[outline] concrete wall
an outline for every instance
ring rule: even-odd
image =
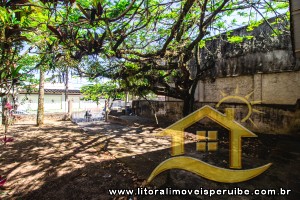
[[[294,48],[296,56],[296,57],[300,58],[300,11],[299,13],[300,8],[300,4],[299,0],[290,0],[291,14],[291,28],[293,31],[292,35],[293,37]]]
[[[176,121],[182,117],[183,102],[179,101],[149,101],[149,102],[145,100],[136,100],[132,102],[132,104],[133,112],[137,115],[151,118],[154,116],[154,112],[152,108],[153,107],[154,108],[156,113],[159,118],[165,118],[164,120]],[[148,103],[151,102],[151,105]]]
[[[258,73],[271,73],[289,71],[300,71],[300,59],[295,58],[293,51],[290,33],[286,26],[291,22],[283,20],[280,24],[277,25],[279,29],[284,31],[285,33],[276,37],[273,31],[267,23],[264,23],[252,31],[247,31],[247,26],[236,29],[231,32],[230,36],[241,36],[239,37],[251,36],[253,39],[244,39],[243,42],[237,43],[232,43],[228,42],[228,36],[225,34],[218,35],[213,39],[206,42],[206,48],[202,48],[200,52],[201,67],[209,68],[205,77],[211,77],[216,78],[232,76],[251,75]],[[272,23],[276,20],[273,18],[268,21]]]
[[[300,96],[300,59],[294,58],[292,46],[291,36],[287,28],[284,35],[274,36],[273,31],[266,22],[251,31],[247,31],[247,27],[243,27],[233,30],[231,35],[242,36],[254,36],[249,40],[245,39],[242,43],[231,43],[227,41],[227,34],[222,34],[211,40],[206,43],[206,48],[201,49],[200,57],[202,67],[210,67],[203,80],[199,82],[198,89],[194,98],[200,102],[217,102],[222,98],[221,91],[227,94],[233,94],[236,87],[239,86],[239,95],[245,96],[254,90],[251,100],[259,100],[266,104],[295,105]],[[281,29],[289,24],[289,21],[282,20],[282,22],[276,26]],[[276,18],[272,18],[268,22],[273,23]]]
[[[219,110],[224,113],[224,109],[230,107],[235,108],[235,119],[244,126],[253,131],[259,133],[282,134],[295,134],[300,135],[300,71],[289,71],[291,72],[269,73],[259,73],[251,75],[231,76],[217,78],[214,82],[206,81],[200,81],[195,95],[196,107],[199,108],[205,105],[209,105],[213,107],[225,96],[236,95],[244,98],[249,95],[248,101],[252,104],[253,111],[249,119],[242,123],[241,121],[247,114],[249,110],[245,103],[236,99],[229,99],[222,103]],[[158,102],[152,102],[159,120],[174,122],[182,118],[183,101],[174,101]],[[153,118],[154,113],[147,101],[133,101],[133,107],[136,114],[145,117]]]
[[[253,93],[248,100],[255,101],[262,101],[263,104],[293,105],[295,105],[298,99],[300,99],[300,71],[293,72],[286,72],[266,74],[259,73],[259,74],[230,77],[218,78],[213,82],[205,81],[199,82],[198,89],[195,95],[196,99],[200,102],[217,102],[222,99],[224,94],[231,95],[235,95],[236,90],[238,87],[238,96],[245,96],[253,91]],[[238,101],[233,99],[226,102],[242,103]]]
[[[224,113],[226,108],[235,108],[235,120],[239,123],[246,127],[250,130],[257,133],[280,134],[295,134],[300,135],[300,101],[295,105],[281,105],[267,104],[253,105],[252,108],[256,111],[252,111],[252,112],[249,118],[244,122],[240,121],[247,115],[249,111],[248,107],[244,104],[240,103],[224,103],[218,108],[216,108],[216,102],[199,102],[195,104],[196,109],[200,108],[205,105],[208,105],[219,110],[220,112]],[[182,118],[182,114],[183,102],[175,101],[168,101],[164,102],[160,101],[152,101],[151,103],[155,110],[159,121],[164,120],[162,121],[172,123]],[[149,105],[147,101],[138,100],[133,102],[133,111],[139,116],[150,118],[154,118],[154,112]],[[208,125],[213,125],[213,122],[209,122]]]

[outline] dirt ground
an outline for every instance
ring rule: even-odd
[[[113,129],[103,130],[94,134],[85,132],[76,125],[70,122],[62,121],[46,121],[45,125],[41,128],[36,127],[33,123],[20,123],[10,128],[9,137],[13,137],[14,141],[6,145],[0,144],[0,175],[6,177],[7,181],[4,187],[0,189],[0,199],[112,199],[108,194],[107,190],[113,188],[132,188],[136,185],[140,185],[143,180],[138,180],[134,173],[125,167],[124,164],[115,159],[112,155],[105,150],[109,138],[107,137]]]
[[[86,199],[132,199],[209,199],[204,197],[192,197],[178,196],[171,197],[155,196],[151,197],[109,196],[108,189],[132,189],[142,186],[149,175],[158,164],[170,157],[170,139],[154,136],[162,129],[152,123],[133,116],[130,120],[126,119],[118,120],[122,123],[116,123],[96,122],[74,124],[68,121],[46,121],[44,126],[40,128],[36,127],[32,122],[21,122],[11,127],[9,131],[9,137],[13,137],[14,141],[6,145],[0,144],[0,175],[8,178],[5,187],[0,188],[0,199]],[[257,167],[267,163],[273,163],[272,168],[258,177],[244,183],[234,184],[223,184],[210,181],[181,170],[175,170],[160,174],[150,187],[168,188],[172,187],[187,189],[195,187],[200,187],[217,189],[239,187],[252,189],[287,188],[293,190],[293,196],[262,197],[258,196],[246,197],[237,196],[226,199],[300,199],[300,170],[300,140],[289,136],[269,135],[261,135],[257,138],[243,141],[243,166],[247,168]],[[228,168],[228,134],[221,130],[219,145],[219,150],[214,153],[209,152],[203,153],[195,152],[195,146],[191,133],[202,128],[201,123],[186,130],[186,138],[187,142],[185,146],[186,154],[200,159],[212,165]],[[162,124],[163,128],[168,124]]]

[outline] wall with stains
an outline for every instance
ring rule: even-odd
[[[208,105],[224,113],[226,108],[234,108],[235,112],[235,120],[250,130],[256,133],[275,134],[289,134],[296,135],[300,136],[300,101],[298,101],[296,105],[286,105],[264,104],[256,104],[252,106],[250,111],[245,103],[231,103],[227,102],[223,103],[218,107],[216,107],[217,103],[213,102],[197,102],[194,109],[198,109],[205,105]],[[158,120],[161,124],[161,122],[170,124],[179,120],[183,117],[182,114],[183,102],[177,101],[151,101],[152,109],[148,101],[142,100],[133,101],[133,111],[136,115],[152,119],[154,119],[154,110],[155,110]],[[205,120],[203,123],[208,125],[208,127],[213,127],[214,122]],[[242,121],[248,114],[250,112],[250,116],[243,123]]]
[[[254,132],[276,134],[300,134],[300,60],[294,57],[290,34],[288,28],[289,22],[284,20],[280,20],[276,27],[284,32],[282,35],[276,36],[271,28],[265,23],[256,28],[252,31],[248,31],[246,27],[242,27],[231,32],[231,35],[237,35],[242,37],[249,36],[254,36],[250,39],[245,39],[240,43],[233,43],[227,42],[227,34],[222,34],[206,42],[206,48],[202,49],[199,55],[201,62],[201,67],[210,69],[203,76],[198,85],[195,96],[196,109],[208,104],[214,108],[221,99],[227,98],[218,108],[223,114],[226,108],[235,108],[235,119]],[[152,110],[147,101],[137,101],[133,103],[133,107],[137,115],[148,117],[153,117],[154,110],[160,119],[174,122],[182,118],[183,103],[172,98],[166,98],[168,102],[152,102]],[[190,61],[191,78],[195,77],[195,60]],[[252,113],[245,122],[241,122],[250,111]],[[273,23],[276,19],[269,19],[269,23]]]
[[[263,24],[251,31],[247,31],[247,27],[242,27],[231,32],[231,36],[233,35],[242,37],[253,36],[251,39],[244,39],[244,41],[239,43],[232,43],[228,42],[227,34],[222,34],[211,40],[206,43],[206,47],[202,49],[200,55],[202,67],[210,68],[201,81],[199,81],[198,89],[195,95],[196,100],[200,102],[217,102],[223,97],[222,93],[228,94],[232,94],[238,86],[238,95],[244,96],[253,91],[253,95],[251,95],[250,100],[260,100],[264,104],[295,105],[300,96],[300,60],[294,57],[290,33],[288,28],[289,22],[281,18],[273,18],[269,20],[270,25],[276,21],[280,22],[275,27],[283,31],[281,35],[275,35],[272,28],[266,23]],[[234,99],[230,99],[229,102],[240,102]]]
[[[198,87],[197,93],[195,95],[197,101],[202,102],[217,102],[221,100],[225,95],[237,95],[243,97],[247,96],[249,93],[249,101],[261,101],[262,104],[294,105],[295,105],[298,99],[300,99],[300,71],[291,72],[271,73],[266,74],[260,73],[252,75],[245,75],[233,77],[232,76],[228,77],[217,78],[214,82],[205,81],[200,81]],[[232,102],[241,103],[234,99],[230,99],[226,102]]]

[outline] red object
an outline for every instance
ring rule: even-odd
[[[13,142],[15,140],[13,138],[9,138],[5,136],[2,140],[4,143],[5,144],[9,142]]]
[[[0,187],[1,187],[5,184],[7,179],[6,179],[1,176],[0,177]]]
[[[6,103],[5,105],[5,109],[6,107],[7,109],[12,110],[13,108],[11,104],[10,103]]]

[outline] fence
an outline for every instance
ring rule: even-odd
[[[103,111],[103,109],[95,108],[97,109],[89,109],[91,115],[90,117],[86,116],[86,112],[88,111],[84,111],[72,112],[71,117],[71,121],[75,123],[86,122],[99,121],[103,120],[103,116],[104,117],[102,113]]]

